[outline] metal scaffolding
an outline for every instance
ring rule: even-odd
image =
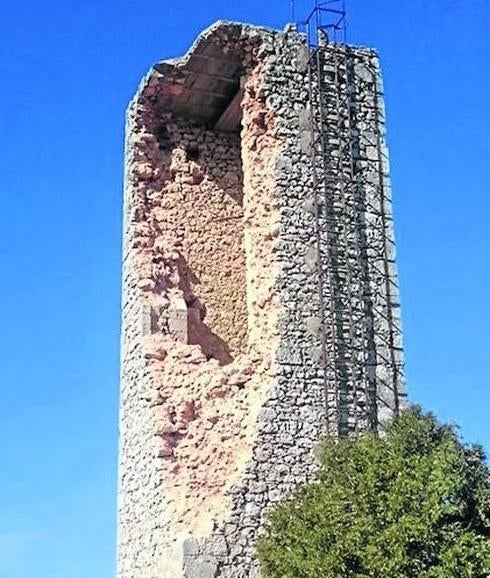
[[[300,27],[305,35],[309,48],[308,78],[311,118],[311,152],[313,193],[317,236],[319,309],[322,322],[321,344],[324,374],[325,412],[328,432],[339,437],[355,435],[365,428],[378,433],[380,427],[379,420],[385,405],[390,413],[396,415],[399,411],[399,395],[402,390],[401,329],[393,314],[397,294],[392,253],[389,202],[384,172],[387,160],[383,149],[382,120],[380,113],[378,70],[370,70],[373,86],[373,101],[368,113],[373,119],[371,131],[358,130],[356,122],[357,107],[353,93],[356,83],[353,49],[346,45],[346,23],[345,0],[317,1],[314,8]],[[369,161],[376,170],[376,182],[367,183],[359,159],[359,151],[368,146],[376,153]],[[370,199],[365,190],[370,187],[373,192]],[[375,248],[369,234],[377,239]],[[380,324],[387,328],[381,332]]]

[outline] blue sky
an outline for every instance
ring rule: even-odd
[[[114,578],[115,512],[123,123],[125,106],[150,65],[161,58],[182,55],[200,30],[220,17],[282,27],[289,17],[288,1],[215,0],[206,2],[66,0],[18,0],[4,4],[0,21],[0,177],[1,279],[0,384],[0,578]],[[460,424],[467,439],[480,441],[490,450],[489,332],[490,168],[490,82],[488,77],[490,14],[489,0],[417,0],[394,2],[383,0],[350,0],[350,41],[379,48],[384,68],[409,389],[411,399]],[[297,1],[297,14],[310,3]]]

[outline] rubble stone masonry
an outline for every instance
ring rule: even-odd
[[[328,226],[328,213],[314,197],[312,181],[312,96],[308,83],[308,51],[300,34],[219,22],[204,32],[184,58],[160,63],[147,74],[127,112],[126,147],[119,482],[118,578],[244,578],[260,576],[254,550],[266,510],[298,484],[310,479],[315,469],[314,446],[327,430],[326,405],[338,416],[342,405],[336,392],[327,396],[324,338],[328,338],[321,315],[321,302],[331,298],[322,292],[318,277],[326,274],[323,230]],[[370,424],[363,416],[356,421],[358,408],[374,407],[380,423],[403,403],[403,391],[399,323],[391,207],[384,140],[382,104],[377,56],[372,50],[351,47],[348,65],[359,74],[349,87],[355,107],[352,130],[358,166],[356,193],[366,202],[351,205],[353,222],[363,235],[362,276],[356,282],[356,303],[365,321],[369,353],[365,371],[372,374],[373,392],[344,390],[346,433]],[[240,117],[233,129],[218,122],[228,103],[214,114],[212,94],[233,80]],[[325,82],[332,82],[328,76],[329,51],[325,49]],[[238,64],[229,79],[224,71],[229,62]],[[195,61],[208,65],[204,71],[191,66]],[[205,73],[215,84],[201,85]]]

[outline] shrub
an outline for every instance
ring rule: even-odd
[[[481,578],[490,576],[490,476],[481,447],[464,445],[455,426],[439,424],[431,414],[423,414],[419,408],[412,408],[388,425],[386,435],[380,438],[368,433],[355,440],[325,440],[319,449],[320,468],[315,482],[303,486],[270,513],[265,533],[259,542],[258,553],[265,578]]]

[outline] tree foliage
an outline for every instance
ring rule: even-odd
[[[441,424],[431,415],[423,414],[419,408],[411,408],[391,423],[382,438],[366,433],[356,440],[324,440],[319,452],[321,466],[315,482],[301,487],[288,499],[271,512],[265,534],[259,542],[258,552],[265,578],[485,578],[490,575],[490,476],[481,447],[464,445],[455,426]]]

